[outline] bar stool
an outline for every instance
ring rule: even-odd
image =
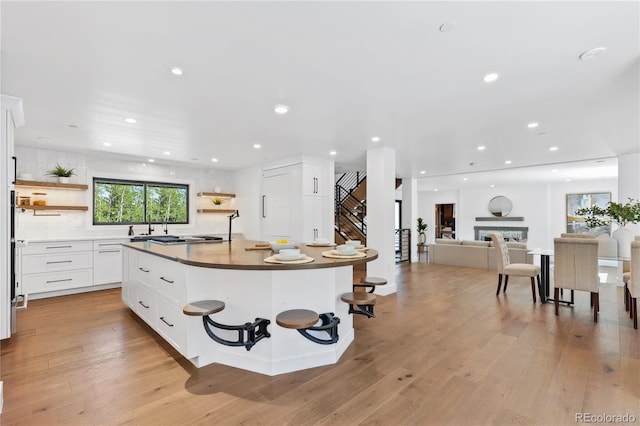
[[[327,313],[319,314],[312,310],[300,309],[294,309],[281,312],[276,316],[276,323],[283,328],[295,329],[303,336],[309,340],[319,344],[332,344],[337,342],[339,337],[337,327],[340,322],[339,318],[335,317],[333,313]],[[309,333],[308,331],[322,331],[328,334],[329,339],[321,339]],[[319,319],[322,321],[321,325],[315,326]]]
[[[360,279],[360,283],[353,283],[353,289],[355,293],[356,287],[363,287],[367,292],[366,288],[369,287],[368,293],[374,293],[376,286],[381,285],[387,285],[387,280],[383,278],[375,277],[364,277]]]
[[[359,314],[364,315],[370,318],[375,316],[373,310],[373,306],[375,305],[376,299],[376,295],[366,292],[351,292],[349,293],[345,293],[341,295],[341,300],[349,304],[349,313],[354,314]]]
[[[225,309],[225,302],[217,300],[203,300],[201,301],[193,302],[183,307],[183,314],[190,316],[201,316],[205,330],[211,339],[226,346],[244,346],[248,352],[256,343],[264,338],[271,337],[266,327],[270,324],[270,320],[262,318],[256,318],[253,323],[249,322],[242,325],[227,325],[216,322],[209,316]],[[222,338],[215,334],[212,327],[224,330],[238,331],[238,339],[234,341]]]

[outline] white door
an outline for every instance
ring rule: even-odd
[[[263,239],[268,240],[287,239],[291,239],[290,213],[291,207],[291,186],[289,172],[263,178],[262,213],[262,229]]]

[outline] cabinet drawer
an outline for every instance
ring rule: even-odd
[[[137,265],[135,271],[137,282],[146,284],[152,288],[155,284],[156,278],[157,276],[156,263],[151,255],[147,255],[139,253],[137,257]]]
[[[93,243],[90,239],[85,241],[59,241],[44,243],[30,243],[23,248],[22,251],[23,255],[67,252],[90,251],[93,249]]]
[[[75,252],[67,253],[47,254],[23,255],[22,260],[22,274],[27,274],[47,272],[52,272],[64,270],[70,270],[92,268],[92,251],[87,252]]]
[[[110,249],[101,249],[93,252],[94,280],[94,285],[122,282],[122,250],[119,248],[112,248]]]
[[[157,311],[156,298],[155,294],[147,287],[143,285],[139,285],[137,288],[135,304],[137,314],[150,325],[155,328],[156,324]]]
[[[170,343],[175,347],[182,352],[184,349],[184,343],[186,322],[186,318],[182,311],[182,308],[175,305],[162,297],[157,297],[157,313],[156,330]]]
[[[93,240],[93,250],[104,250],[117,249],[121,248],[121,244],[129,240],[123,239],[114,239],[112,240]]]
[[[93,285],[92,278],[92,269],[85,269],[83,270],[66,271],[60,272],[23,275],[22,280],[22,289],[25,294],[31,294],[59,290],[89,286]]]
[[[186,271],[177,262],[171,269],[164,265],[159,269],[155,287],[154,288],[161,294],[181,306],[185,305],[187,300],[186,277]]]

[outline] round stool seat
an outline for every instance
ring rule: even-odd
[[[362,277],[360,281],[361,284],[365,284],[370,286],[383,285],[387,284],[387,280],[383,278],[377,277]]]
[[[364,292],[348,292],[350,293],[345,293],[341,295],[341,301],[354,305],[374,305],[376,300],[376,295]]]
[[[201,301],[194,302],[183,307],[183,313],[190,316],[205,316],[222,311],[225,307],[225,303],[221,301],[217,300],[203,300]]]
[[[311,327],[316,324],[320,316],[314,311],[303,309],[295,309],[293,310],[289,310],[279,313],[276,318],[276,322],[279,326],[292,329],[305,329]]]

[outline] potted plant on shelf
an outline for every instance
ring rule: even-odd
[[[47,172],[47,175],[51,176],[55,176],[58,178],[58,182],[63,183],[68,183],[70,177],[75,174],[73,168],[67,168],[63,167],[58,164],[57,163],[55,168]]]
[[[640,202],[630,198],[626,204],[609,201],[606,208],[595,206],[579,209],[575,213],[586,216],[585,221],[588,227],[591,228],[608,225],[612,221],[620,226],[611,234],[618,242],[618,255],[624,257],[630,257],[630,244],[634,237],[634,232],[626,226],[640,222]]]
[[[226,200],[220,197],[216,197],[212,199],[212,203],[218,208],[223,205],[226,201]]]
[[[417,220],[418,243],[419,244],[425,244],[426,240],[426,236],[425,231],[427,230],[428,226],[423,220],[420,216]]]

